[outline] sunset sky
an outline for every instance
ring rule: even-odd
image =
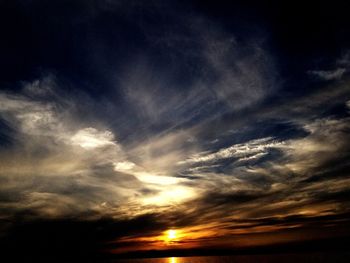
[[[247,247],[350,236],[350,27],[348,8],[340,1],[181,1],[65,0],[41,1],[3,0],[0,6],[0,244],[30,249],[66,249],[70,251],[102,251],[116,253],[140,250]]]

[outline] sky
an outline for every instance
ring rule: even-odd
[[[239,248],[350,236],[350,73],[350,26],[345,1],[182,1],[64,0],[42,1],[2,0],[0,4],[0,185],[0,243],[11,251],[66,251],[84,254],[93,252],[120,253],[131,251],[206,248]]]

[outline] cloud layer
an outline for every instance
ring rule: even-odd
[[[81,19],[70,23],[82,26],[91,23],[100,29],[105,28],[105,39],[99,35],[101,31],[88,30],[84,39],[92,46],[89,55],[79,50],[90,64],[92,75],[76,72],[67,65],[55,70],[48,67],[30,80],[23,78],[7,83],[11,88],[4,87],[0,92],[0,214],[3,232],[17,231],[17,225],[29,221],[36,230],[36,222],[70,222],[69,229],[82,222],[82,233],[87,229],[106,229],[97,238],[118,252],[130,249],[168,248],[162,240],[163,231],[174,227],[182,233],[184,247],[195,247],[206,241],[219,244],[236,240],[238,245],[256,245],[275,240],[259,238],[269,232],[281,240],[296,240],[300,232],[309,230],[310,236],[326,237],[309,228],[329,228],[335,226],[339,231],[328,235],[343,235],[339,229],[348,226],[350,182],[349,173],[350,95],[348,74],[349,70],[349,52],[337,57],[324,68],[305,69],[303,83],[289,83],[278,69],[278,60],[267,46],[264,38],[256,35],[244,38],[218,23],[195,12],[186,15],[179,22],[177,5],[162,9],[162,4],[155,4],[155,8],[139,3],[143,16],[137,16],[134,6],[112,1],[102,1],[97,7],[85,6],[87,10]],[[120,38],[129,43],[129,33],[142,44],[142,49],[136,46],[127,48],[110,36],[114,31],[104,25],[112,21],[114,26],[120,22],[128,28]],[[159,19],[164,19],[161,29],[151,21],[153,11]],[[254,234],[256,238],[249,241],[245,236]],[[124,57],[115,50],[128,52]]]

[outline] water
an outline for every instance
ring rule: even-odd
[[[287,263],[296,263],[330,262],[350,262],[350,253],[315,253],[311,254],[292,254],[270,255],[257,255],[225,256],[218,256],[196,257],[177,257],[146,259],[128,259],[115,261],[115,263],[251,263],[255,262],[262,263],[282,263],[280,262]]]

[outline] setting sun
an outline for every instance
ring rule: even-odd
[[[177,235],[176,230],[168,230],[168,237],[167,235],[169,241],[170,240],[176,239]]]
[[[184,236],[181,230],[170,229],[165,231],[164,230],[162,238],[166,245],[176,245],[181,238],[182,240]]]

